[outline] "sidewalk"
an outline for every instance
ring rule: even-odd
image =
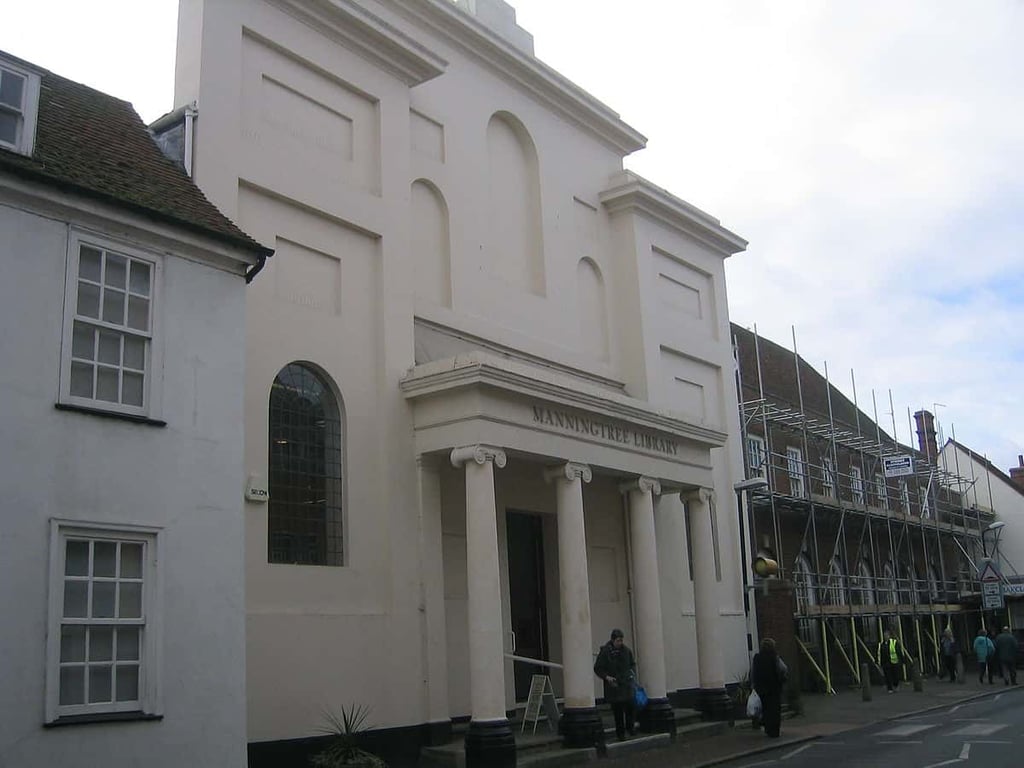
[[[873,701],[863,703],[860,689],[841,689],[836,696],[805,694],[802,698],[803,714],[783,721],[780,739],[768,739],[761,730],[752,730],[748,721],[737,721],[736,726],[720,736],[687,744],[676,744],[666,749],[625,756],[609,763],[617,768],[703,768],[790,744],[795,745],[872,724],[991,695],[1007,692],[1024,697],[1024,685],[1006,687],[998,678],[994,685],[980,684],[969,672],[967,682],[962,684],[938,680],[925,680],[923,693],[914,693],[911,683],[903,684],[896,694],[887,694],[883,686],[873,687]]]

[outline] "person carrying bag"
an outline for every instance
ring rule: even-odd
[[[610,641],[602,647],[594,666],[594,673],[603,680],[604,692],[604,699],[611,705],[615,721],[616,734],[619,740],[625,739],[626,735],[633,736],[635,726],[636,698],[640,689],[636,685],[636,667],[634,655],[630,648],[624,644],[623,633],[620,629],[612,629]]]
[[[753,658],[751,673],[751,680],[754,691],[752,697],[756,695],[761,702],[762,716],[766,735],[771,738],[780,737],[782,692],[788,676],[788,668],[777,653],[775,641],[771,638],[763,638],[760,650]],[[748,699],[748,709],[750,704]]]

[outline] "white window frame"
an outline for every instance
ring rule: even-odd
[[[162,400],[163,338],[161,319],[163,274],[163,257],[129,244],[83,230],[71,229],[68,240],[63,330],[58,401],[62,404],[155,420],[160,420]],[[144,375],[143,402],[142,407],[71,395],[72,344],[77,310],[80,253],[83,246],[89,246],[133,260],[147,263],[151,267],[149,306],[150,315],[148,333],[83,316],[83,321],[97,328],[108,328],[115,332],[148,338]]]
[[[836,482],[835,463],[831,456],[827,456],[823,458],[822,471],[822,488],[824,497],[836,498]]]
[[[852,465],[850,469],[851,487],[851,497],[854,503],[865,504],[865,493],[862,469]]]
[[[786,448],[787,468],[790,484],[790,492],[793,497],[806,497],[805,468],[802,452],[799,448],[789,446]]]
[[[48,629],[46,639],[46,654],[45,721],[52,724],[62,718],[84,718],[122,714],[148,716],[162,716],[161,686],[162,678],[161,668],[162,602],[161,528],[124,524],[97,523],[59,519],[50,519],[50,530]],[[60,705],[60,677],[61,628],[64,623],[94,626],[117,625],[119,620],[91,619],[66,620],[63,616],[66,542],[70,539],[143,543],[143,580],[141,621],[131,623],[142,628],[140,641],[139,702]]]
[[[40,77],[38,73],[17,64],[4,57],[0,56],[0,71],[5,71],[21,77],[25,80],[20,108],[14,109],[6,105],[0,105],[0,110],[8,114],[14,113],[19,116],[19,122],[16,139],[13,144],[0,139],[0,147],[25,155],[31,156],[33,152],[38,110],[40,83]]]
[[[889,508],[888,489],[885,477],[882,473],[875,473],[875,494],[881,508],[888,510]]]
[[[749,467],[751,477],[767,478],[767,462],[766,443],[763,437],[757,435],[747,434],[747,456]],[[759,460],[755,466],[755,459]]]
[[[905,479],[900,481],[900,494],[902,506],[901,512],[906,515],[911,515],[910,504],[910,495],[909,486]]]
[[[930,505],[928,495],[927,488],[918,486],[918,493],[920,509],[920,517],[927,519],[931,517]]]

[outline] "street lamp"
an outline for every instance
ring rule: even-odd
[[[987,526],[982,532],[982,537],[983,553],[984,557],[988,557],[986,542],[986,534],[990,532],[994,532],[993,541],[993,554],[998,553],[998,541],[1000,532],[1006,524],[1004,521],[996,521]]]
[[[750,611],[749,580],[747,571],[748,565],[747,561],[750,554],[747,550],[746,539],[746,527],[744,519],[744,506],[743,497],[747,493],[768,488],[769,484],[766,478],[749,478],[733,485],[737,498],[737,512],[740,538],[743,598],[745,623],[747,637],[748,653],[754,653],[753,638],[749,624]],[[753,526],[750,525],[751,536],[753,539]]]

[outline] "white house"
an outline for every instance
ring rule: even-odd
[[[269,503],[250,502],[245,514],[248,732],[251,765],[270,765],[308,748],[328,709],[364,704],[392,744],[445,740],[454,720],[471,719],[465,746],[471,765],[506,765],[516,760],[508,713],[525,699],[532,672],[548,670],[564,707],[566,744],[591,745],[603,738],[594,700],[602,695],[592,660],[613,627],[624,628],[651,701],[644,727],[673,731],[671,701],[697,703],[714,717],[730,708],[724,687],[747,669],[747,657],[734,486],[743,476],[723,262],[746,245],[711,216],[623,168],[623,157],[644,147],[645,139],[607,107],[538,60],[511,7],[497,0],[183,0],[180,7],[175,101],[195,105],[194,178],[209,199],[276,253],[247,295],[245,464],[254,486],[269,493]]]
[[[10,768],[49,766],[240,766],[245,765],[242,414],[246,275],[270,254],[215,210],[177,165],[165,158],[130,105],[0,52],[0,401],[0,601],[4,614],[0,643],[0,765]]]
[[[1013,475],[1020,475],[1012,469],[1008,475],[984,456],[953,439],[948,439],[938,452],[939,465],[970,480],[970,485],[964,501],[973,508],[994,518],[985,534],[985,551],[976,554],[994,557],[1005,581],[1003,587],[1007,623],[1016,630],[1024,630],[1024,488],[1019,479],[1015,482]],[[994,617],[996,625],[1002,622],[1002,615]]]

